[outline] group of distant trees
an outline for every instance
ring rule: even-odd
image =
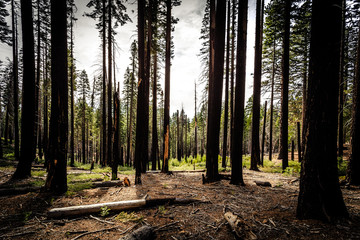
[[[360,49],[358,0],[323,0],[272,0],[265,6],[265,0],[256,0],[256,26],[253,95],[246,102],[245,95],[248,1],[231,0],[223,1],[207,0],[201,31],[202,46],[199,55],[203,70],[199,82],[195,82],[194,103],[195,115],[191,120],[182,108],[170,115],[170,69],[174,46],[171,35],[178,20],[172,16],[172,8],[181,4],[180,0],[138,0],[137,24],[138,33],[129,50],[131,55],[123,80],[122,95],[116,77],[116,28],[131,21],[121,0],[90,0],[87,6],[90,10],[84,15],[96,20],[101,40],[102,62],[100,71],[90,80],[86,71],[77,69],[74,53],[74,27],[76,6],[73,0],[62,1],[50,0],[22,1],[8,0],[0,2],[0,41],[13,47],[13,58],[5,63],[0,62],[1,89],[0,124],[5,145],[14,140],[15,158],[19,162],[13,178],[18,179],[30,176],[32,161],[44,158],[48,173],[45,189],[61,192],[67,191],[66,165],[74,166],[75,162],[94,163],[113,167],[112,179],[117,179],[118,164],[136,167],[135,184],[141,184],[141,173],[145,173],[151,163],[152,170],[159,169],[168,173],[170,157],[180,159],[206,155],[206,182],[220,180],[218,156],[222,156],[221,166],[226,168],[228,158],[231,163],[231,184],[244,185],[242,173],[242,155],[251,151],[251,170],[259,170],[266,149],[270,160],[277,151],[284,170],[288,167],[289,142],[297,141],[299,157],[302,163],[297,217],[333,220],[348,215],[341,193],[337,173],[338,155],[342,160],[344,143],[350,142],[350,153],[347,179],[350,184],[360,184],[360,104]],[[261,97],[268,98],[270,106],[262,105]],[[201,99],[198,92],[199,85],[205,85]],[[159,83],[164,69],[164,91]],[[8,27],[6,18],[11,15],[12,29]],[[22,35],[22,47],[18,46],[18,32]],[[22,31],[16,29],[21,15]],[[221,95],[225,86],[225,102]]]

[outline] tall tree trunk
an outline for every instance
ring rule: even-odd
[[[276,42],[275,37],[274,35],[273,46],[273,58],[272,69],[271,86],[271,90],[270,109],[270,117],[269,142],[269,160],[272,161],[273,147],[273,122],[274,108],[273,104],[274,100],[274,89],[275,75],[276,69],[275,71],[276,52]]]
[[[306,125],[305,120],[306,120],[305,116],[306,110],[307,94],[308,76],[308,60],[307,62],[308,54],[308,47],[307,43],[305,45],[304,52],[305,54],[304,59],[305,57],[304,66],[303,79],[302,98],[303,96],[302,103],[302,127],[303,125],[301,140],[302,146],[302,151],[304,151],[305,140],[306,130],[304,126]],[[307,41],[307,36],[305,36],[305,41],[306,43]]]
[[[3,150],[1,134],[0,135],[0,157],[2,160],[3,156]],[[2,122],[2,113],[1,108],[2,110],[1,105],[1,98],[2,100],[1,95],[1,91],[0,94],[0,123]],[[1,133],[2,128],[2,124],[0,124],[0,133]]]
[[[47,55],[46,53],[45,61],[45,68],[44,73],[45,71],[44,88],[44,110],[43,108],[44,112],[44,135],[43,137],[44,141],[43,140],[44,147],[43,145],[44,150],[45,162],[45,166],[47,169],[47,171],[49,167],[48,150],[48,89],[49,85],[48,70],[48,65],[47,67],[48,61]],[[45,47],[45,54],[47,51],[48,47],[46,42]]]
[[[285,2],[284,16],[285,28],[283,40],[283,46],[282,69],[281,92],[281,109],[280,116],[281,114],[280,121],[280,140],[279,159],[282,159],[282,169],[285,170],[288,166],[288,105],[289,71],[289,58],[290,36],[290,22],[291,0]]]
[[[7,145],[8,144],[9,136],[9,112],[10,102],[9,100],[6,106],[5,121],[4,138],[4,145]]]
[[[102,36],[102,61],[103,59],[102,68],[102,133],[103,131],[102,138],[102,166],[106,166],[107,164],[107,140],[106,135],[107,137],[106,113],[106,0],[102,0],[102,18],[103,23]]]
[[[252,131],[251,154],[251,164],[250,169],[252,170],[259,171],[257,166],[260,162],[260,142],[259,138],[260,118],[260,105],[261,83],[261,73],[262,59],[261,38],[262,40],[261,33],[261,12],[262,14],[261,7],[262,5],[261,0],[256,0],[256,22],[255,45],[255,54],[254,73],[253,96],[253,107],[252,112],[253,110],[252,123]]]
[[[152,170],[156,170],[156,162],[158,154],[158,140],[157,121],[157,54],[155,51],[153,59],[154,63],[153,78],[153,100],[152,125],[152,143],[151,154],[152,166]]]
[[[341,7],[341,0],[331,0],[327,1],[313,0],[312,5],[311,40],[308,91],[308,97],[306,111],[306,140],[304,157],[302,163],[300,182],[300,190],[297,209],[297,217],[301,219],[318,219],[330,221],[334,221],[349,216],[343,200],[338,178],[337,163],[337,116],[339,85],[339,70],[341,27]]]
[[[108,29],[107,27],[108,33],[108,81],[107,96],[108,106],[107,104],[108,109],[107,114],[108,119],[107,146],[107,160],[109,164],[112,164],[112,157],[113,135],[113,128],[112,123],[113,119],[112,114],[112,96],[113,98],[112,89],[112,17],[111,13],[112,5],[112,0],[109,0],[108,3]]]
[[[25,178],[31,175],[31,164],[35,157],[34,153],[35,145],[35,136],[34,132],[35,128],[35,106],[36,102],[35,97],[35,72],[34,39],[33,27],[32,10],[32,1],[21,0],[22,31],[23,41],[23,83],[22,106],[21,131],[21,146],[19,162],[16,170],[13,176],[14,179],[18,179]]]
[[[225,94],[224,125],[223,144],[222,163],[222,167],[226,169],[226,160],[227,152],[228,146],[227,148],[228,128],[228,123],[229,93],[229,80],[230,62],[229,64],[230,58],[230,11],[231,7],[230,4],[230,0],[228,0],[227,21],[226,52],[226,71],[225,90]]]
[[[338,135],[338,156],[341,157],[343,156],[343,130],[344,132],[343,123],[343,119],[344,101],[343,103],[344,97],[344,68],[345,60],[344,56],[345,52],[344,53],[345,47],[345,28],[346,20],[345,16],[346,12],[346,0],[342,0],[342,29],[341,36],[340,57],[340,63],[339,84],[339,114]]]
[[[148,134],[146,131],[145,125],[147,125],[145,113],[146,104],[148,104],[146,97],[146,85],[147,87],[145,76],[145,40],[145,0],[138,0],[138,54],[139,68],[138,72],[139,76],[138,85],[137,115],[136,133],[135,152],[135,167],[136,171],[135,176],[135,184],[141,184],[141,180],[142,164],[144,158],[148,159],[147,158],[148,154],[148,148],[146,139]]]
[[[41,36],[40,28],[41,30],[40,11],[40,0],[37,0],[37,49],[36,60],[37,58],[36,69],[36,77],[35,98],[35,121],[34,138],[36,142],[35,143],[34,154],[36,157],[36,143],[38,143],[38,136],[40,122],[38,121],[40,113],[39,112],[39,103],[38,103],[40,92],[40,81],[41,71],[40,73],[41,65],[41,41],[40,34]]]
[[[134,105],[133,101],[134,95],[134,91],[133,87],[135,79],[134,75],[135,73],[135,59],[133,59],[132,66],[132,70],[130,90],[130,102],[129,127],[128,131],[127,148],[127,157],[126,164],[129,166],[131,164],[132,160],[132,135],[133,127],[132,129],[133,121],[133,105]]]
[[[351,153],[349,159],[347,178],[348,182],[353,185],[360,185],[360,151],[359,147],[360,141],[360,32],[359,34],[357,52],[356,66],[354,82],[353,98],[352,113],[352,118],[351,141]]]
[[[245,90],[246,70],[246,59],[247,37],[247,28],[248,6],[248,0],[239,1],[238,12],[238,36],[236,60],[237,61],[236,68],[235,102],[233,128],[231,144],[232,144],[231,151],[232,168],[231,169],[231,184],[239,185],[244,185],[242,170],[243,129],[244,117]]]
[[[70,166],[74,167],[74,70],[73,53],[73,49],[74,45],[73,40],[73,8],[71,5],[70,12],[71,16],[70,17],[70,112],[71,110],[70,129]]]
[[[167,12],[166,15],[166,41],[165,64],[165,92],[164,115],[164,131],[163,150],[164,156],[163,163],[162,172],[167,173],[168,171],[168,162],[170,155],[170,122],[169,124],[170,118],[170,79],[171,57],[171,0],[167,0],[166,3]]]
[[[230,147],[230,151],[231,153],[232,142],[231,144],[232,138],[233,129],[234,101],[234,82],[235,62],[235,34],[236,14],[236,0],[232,0],[232,18],[231,37],[231,67],[230,86],[230,144],[229,142]]]
[[[66,173],[68,129],[68,81],[67,46],[67,26],[66,1],[51,0],[51,45],[56,47],[51,48],[52,63],[51,74],[52,82],[51,109],[49,149],[50,161],[50,166],[46,181],[45,187],[49,190],[62,193],[67,191],[67,173]]]
[[[301,162],[302,160],[302,154],[301,139],[300,123],[301,122],[297,122],[297,135],[298,151],[298,161]]]
[[[12,23],[13,29],[12,34],[13,46],[12,50],[13,56],[13,83],[14,113],[14,133],[15,131],[14,138],[15,138],[14,149],[15,160],[18,161],[19,159],[19,128],[18,121],[19,123],[18,116],[18,64],[18,51],[17,30],[17,19],[16,15],[15,10],[14,0],[11,1],[12,17]]]
[[[215,0],[210,0],[210,50],[209,83],[208,115],[207,135],[206,158],[206,169],[207,167],[206,175],[207,181],[214,181],[218,180],[218,166],[219,144],[220,123],[221,111],[221,106],[223,83],[224,57],[225,35],[226,9],[226,1],[219,1],[215,4]]]

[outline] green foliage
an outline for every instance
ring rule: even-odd
[[[341,157],[339,157],[338,160],[338,175],[341,176],[346,176],[347,172],[347,167],[348,163],[347,161],[343,161]]]
[[[77,174],[68,174],[67,177],[67,182],[70,183],[75,181],[88,180],[100,178],[102,178],[104,177],[103,174],[91,174],[83,173],[79,173]]]
[[[145,218],[141,215],[138,215],[133,212],[128,213],[123,211],[124,212],[119,213],[115,218],[115,220],[125,223],[128,222],[132,222],[141,223],[144,219]]]
[[[111,209],[106,206],[103,207],[101,207],[100,210],[100,215],[103,217],[107,216],[107,214],[108,216]]]
[[[46,175],[46,171],[42,170],[38,171],[31,171],[31,175],[37,177],[45,177]]]
[[[166,214],[167,210],[166,210],[165,206],[162,205],[158,207],[158,214],[161,215]]]
[[[81,182],[77,183],[71,183],[69,184],[68,182],[68,190],[66,194],[67,196],[71,196],[75,194],[77,192],[82,190],[91,188],[92,184],[89,182]]]
[[[23,221],[24,223],[30,220],[32,213],[32,211],[26,211],[24,212],[23,213]]]

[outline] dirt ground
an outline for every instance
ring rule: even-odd
[[[13,196],[0,197],[0,239],[117,239],[145,224],[153,226],[156,230],[156,239],[170,239],[174,240],[193,239],[237,239],[224,218],[224,213],[230,211],[239,216],[243,221],[243,232],[244,240],[251,237],[259,239],[360,239],[360,190],[356,188],[342,188],[343,194],[351,219],[337,224],[329,224],[311,220],[297,220],[295,216],[299,184],[298,177],[288,177],[278,174],[249,171],[244,169],[244,177],[246,186],[233,186],[226,180],[210,184],[203,185],[201,173],[175,173],[171,175],[156,173],[143,174],[141,186],[99,188],[79,191],[75,195],[54,197],[48,194],[36,192]],[[165,197],[194,198],[205,202],[182,205],[163,205],[139,209],[120,214],[110,210],[107,216],[101,218],[100,213],[96,215],[62,219],[47,219],[46,214],[50,208],[126,200],[145,198],[149,199]],[[6,182],[13,172],[0,171],[0,184]],[[273,187],[256,186],[254,180],[269,181]],[[130,176],[130,182],[134,183],[134,176]],[[120,174],[120,179],[126,177]]]

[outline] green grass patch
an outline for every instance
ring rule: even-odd
[[[85,189],[90,189],[92,185],[92,183],[88,182],[81,182],[79,183],[72,183],[68,184],[68,190],[66,194],[67,196],[71,196],[75,194],[77,192],[81,191]]]
[[[46,175],[46,171],[42,170],[38,171],[31,171],[31,176],[40,177],[45,177]]]

